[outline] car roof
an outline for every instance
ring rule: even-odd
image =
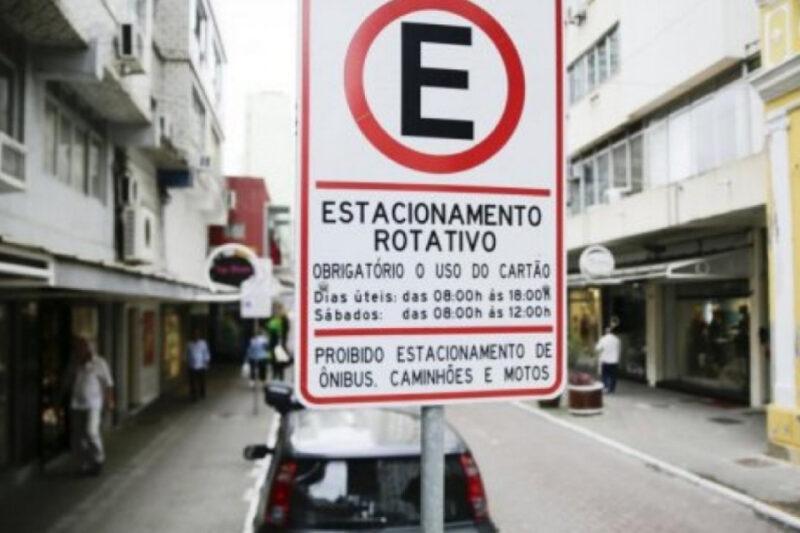
[[[289,455],[296,457],[308,456],[338,458],[394,457],[419,456],[421,432],[420,416],[417,411],[381,408],[360,409],[308,410],[295,411],[287,415],[283,439]],[[466,452],[466,446],[460,436],[446,424],[444,449],[446,454]]]

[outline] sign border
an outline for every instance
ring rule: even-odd
[[[426,404],[434,404],[462,400],[497,400],[517,398],[552,398],[561,390],[565,379],[565,357],[564,318],[565,290],[563,221],[564,211],[563,182],[565,165],[563,140],[564,126],[564,96],[562,0],[552,0],[555,4],[556,120],[556,186],[556,320],[554,329],[556,334],[556,378],[554,384],[546,388],[452,391],[446,392],[352,395],[333,396],[320,398],[311,393],[308,386],[309,368],[308,344],[309,338],[308,305],[309,274],[308,270],[309,250],[309,224],[308,209],[309,205],[310,169],[310,46],[311,0],[301,0],[300,33],[301,62],[300,75],[301,98],[300,107],[300,253],[298,259],[300,275],[299,300],[299,325],[297,329],[299,353],[298,366],[300,397],[304,403],[318,407],[332,407],[348,405],[373,405],[398,403],[404,401]]]
[[[464,171],[475,167],[490,159],[502,149],[515,132],[523,113],[526,88],[525,74],[517,48],[503,27],[479,5],[461,0],[392,0],[374,11],[358,28],[348,48],[345,61],[345,93],[350,112],[362,133],[372,145],[386,157],[403,166],[417,171],[435,174],[446,174]],[[464,151],[446,154],[432,154],[413,149],[394,138],[382,127],[372,112],[366,96],[364,84],[364,73],[366,58],[375,40],[384,28],[404,15],[423,10],[439,10],[460,16],[470,21],[487,34],[500,55],[504,65],[508,86],[505,105],[499,121],[488,135],[474,146]],[[514,76],[519,77],[514,84]]]

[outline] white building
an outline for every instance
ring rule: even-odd
[[[570,336],[576,351],[589,346],[613,315],[620,319],[624,350],[620,372],[652,384],[664,384],[759,405],[768,401],[768,365],[764,349],[767,330],[764,239],[767,160],[763,144],[763,106],[747,80],[759,64],[757,8],[752,0],[574,0],[566,2],[568,199],[566,235],[570,268]],[[617,268],[612,277],[590,281],[578,273],[578,256],[591,244],[605,244],[615,255]]]
[[[0,468],[27,464],[40,449],[45,456],[57,453],[64,445],[65,418],[55,394],[69,356],[71,335],[87,335],[114,367],[119,417],[157,397],[163,387],[180,378],[183,344],[190,324],[203,322],[192,314],[204,311],[192,302],[206,293],[203,267],[207,249],[207,225],[223,223],[228,211],[221,170],[221,147],[224,140],[219,114],[225,53],[209,0],[0,0],[0,333],[0,389],[11,393],[0,397]]]

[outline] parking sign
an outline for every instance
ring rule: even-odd
[[[561,0],[350,0],[345,4],[328,0],[301,0],[300,109],[299,260],[297,384],[302,402],[312,406],[427,404],[514,398],[549,398],[560,394],[565,380]]]

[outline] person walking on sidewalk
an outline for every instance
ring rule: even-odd
[[[195,329],[192,338],[187,347],[187,363],[189,375],[190,393],[192,401],[199,399],[204,399],[206,395],[206,375],[210,362],[210,352],[208,346],[199,329]]]
[[[269,341],[263,330],[260,326],[256,326],[254,334],[249,343],[246,353],[246,359],[250,369],[250,386],[255,388],[255,383],[257,379],[262,382],[262,384],[266,382],[267,367],[268,361],[268,347]]]
[[[605,333],[598,341],[595,349],[599,356],[599,361],[602,380],[605,392],[610,393],[614,393],[616,388],[618,368],[620,359],[621,345],[619,337],[614,332],[616,327],[610,326],[606,328]]]
[[[72,389],[71,402],[71,416],[72,450],[76,457],[80,474],[100,475],[105,460],[105,453],[100,430],[104,404],[110,409],[114,409],[113,381],[106,360],[96,354],[90,341],[84,337],[78,337],[74,339],[73,350],[74,358],[70,372]]]
[[[275,306],[275,313],[267,320],[267,328],[269,343],[270,362],[272,370],[272,375],[273,379],[284,381],[284,371],[292,362],[292,358],[287,349],[287,340],[290,326],[288,317],[282,305],[277,303]]]

